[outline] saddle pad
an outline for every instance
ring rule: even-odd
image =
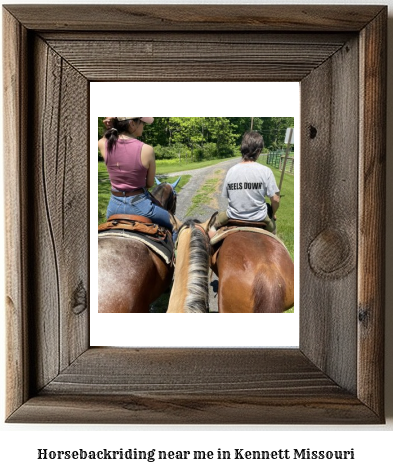
[[[232,226],[230,227],[224,227],[220,228],[214,236],[210,239],[210,243],[213,247],[217,244],[221,242],[229,235],[239,232],[251,232],[263,234],[268,236],[274,239],[280,243],[287,251],[289,254],[289,252],[282,240],[275,235],[270,232],[260,228],[254,227],[236,227]]]
[[[137,240],[143,243],[147,246],[164,260],[166,264],[171,265],[174,260],[174,247],[173,242],[171,236],[169,232],[166,238],[161,240],[152,239],[147,235],[140,233],[137,234],[131,231],[126,230],[122,229],[111,229],[99,233],[98,236],[99,239],[103,238],[114,237],[132,239]]]

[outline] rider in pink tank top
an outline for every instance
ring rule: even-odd
[[[172,230],[171,218],[168,212],[153,201],[147,189],[153,186],[156,168],[154,152],[153,148],[137,139],[142,136],[145,123],[150,124],[154,121],[153,117],[114,117],[109,119],[111,124],[104,136],[98,143],[99,149],[105,161],[112,187],[106,215],[108,219],[113,214],[127,214],[144,216],[156,223]]]
[[[146,182],[147,170],[143,165],[141,161],[141,151],[144,143],[139,140],[130,138],[132,139],[119,139],[115,148],[109,151],[106,143],[107,150],[105,160],[112,187],[115,190],[126,192],[132,191],[146,187]]]

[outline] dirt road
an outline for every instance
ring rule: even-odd
[[[227,200],[221,196],[222,183],[228,169],[240,161],[239,157],[223,161],[217,164],[204,168],[173,173],[158,176],[159,179],[165,181],[165,177],[172,176],[190,175],[193,176],[178,195],[176,215],[182,222],[188,218],[198,219],[203,222],[207,220],[216,210],[225,210],[227,205]],[[191,207],[193,198],[207,181],[213,177],[217,179],[217,183],[214,191],[209,196],[208,203],[200,205],[189,214],[188,213]]]
[[[225,210],[227,206],[227,199],[221,196],[222,184],[226,174],[229,168],[240,162],[240,157],[223,161],[215,165],[199,169],[167,174],[158,176],[159,179],[164,181],[167,176],[191,175],[192,177],[178,195],[176,215],[182,222],[190,218],[197,219],[203,222],[209,219],[214,212],[220,210]],[[190,213],[193,197],[196,196],[203,186],[214,177],[215,179],[215,184],[205,203],[193,208]],[[218,280],[212,272],[210,281],[209,292],[210,312],[218,312],[217,299]]]

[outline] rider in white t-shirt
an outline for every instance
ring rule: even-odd
[[[273,173],[270,168],[256,162],[264,146],[263,137],[257,132],[251,131],[244,134],[241,146],[242,161],[228,170],[223,186],[222,195],[228,198],[228,207],[226,212],[219,212],[217,219],[217,226],[225,225],[229,219],[233,219],[249,221],[265,222],[267,230],[274,233],[276,232],[276,212],[279,206],[280,199],[279,192]],[[268,205],[265,200],[266,196],[270,199],[271,205],[271,211],[269,217],[268,209]]]

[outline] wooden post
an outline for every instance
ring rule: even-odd
[[[286,152],[283,166],[281,176],[279,187],[280,193],[281,191],[281,189],[285,171],[287,161],[291,144],[292,140],[293,132],[293,128],[290,128],[289,131],[289,135],[288,139]]]

